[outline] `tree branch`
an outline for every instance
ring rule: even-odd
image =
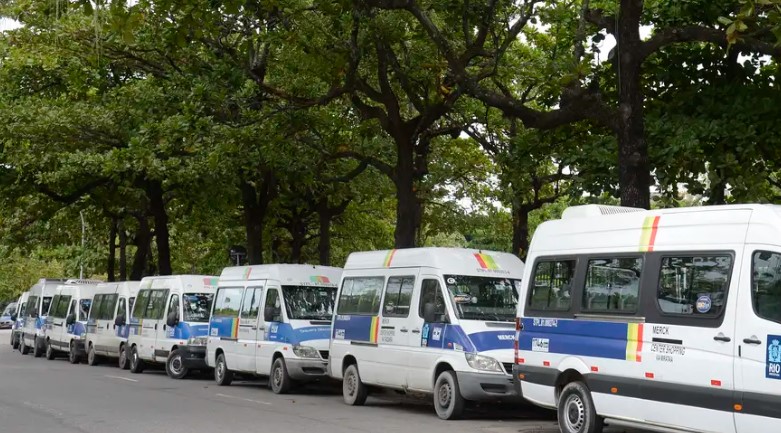
[[[701,42],[710,43],[725,48],[729,47],[728,40],[725,32],[721,30],[702,26],[693,25],[677,28],[670,28],[664,29],[654,34],[650,39],[643,43],[641,53],[641,57],[643,60],[666,46],[678,43],[697,42]],[[776,58],[781,57],[781,46],[776,46],[775,44],[749,38],[743,38],[733,44],[734,49],[743,52],[749,52],[767,55]]]

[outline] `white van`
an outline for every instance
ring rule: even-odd
[[[24,324],[24,319],[26,311],[27,303],[30,294],[29,290],[21,294],[17,301],[16,310],[12,316],[13,323],[11,335],[11,345],[13,349],[19,348],[21,335]]]
[[[342,269],[330,267],[305,265],[280,265],[276,264],[225,268],[222,273],[212,313],[207,350],[207,364],[214,369],[215,379],[219,385],[230,385],[234,372],[270,376],[269,385],[275,393],[286,393],[295,381],[306,381],[327,376],[328,345],[337,287]]]
[[[206,369],[206,345],[211,307],[217,287],[217,277],[201,275],[147,276],[140,283],[139,290],[130,320],[130,332],[127,343],[130,347],[130,370],[134,373],[141,373],[145,367],[145,363],[164,363],[168,376],[177,379],[185,378],[192,369]]]
[[[339,292],[330,348],[329,375],[343,380],[344,401],[351,405],[361,405],[366,401],[368,385],[432,394],[437,414],[445,420],[460,417],[466,400],[518,400],[510,371],[512,367],[515,311],[524,267],[523,262],[512,254],[456,248],[416,248],[395,250],[353,253],[348,257]]]
[[[74,284],[79,280],[47,279],[40,279],[37,283],[32,286],[30,290],[26,307],[26,311],[23,317],[23,325],[21,329],[21,336],[19,349],[23,354],[27,354],[32,349],[36,357],[42,356],[45,350],[44,337],[46,318],[49,312],[52,299],[58,286],[62,284]]]
[[[93,301],[93,305],[87,323],[86,349],[88,364],[94,366],[101,362],[103,357],[117,359],[119,369],[129,369],[126,345],[129,332],[128,320],[139,289],[140,281],[125,281],[98,285]]]
[[[750,205],[711,206],[646,211],[637,209],[593,205],[567,208],[561,219],[540,224],[531,243],[519,316],[518,350],[514,370],[523,396],[534,404],[558,410],[560,430],[567,433],[595,433],[607,425],[667,432],[757,433],[781,431],[781,206]]]
[[[46,320],[44,340],[46,359],[53,360],[60,352],[65,352],[68,356],[69,363],[75,364],[85,357],[86,325],[96,288],[100,281],[86,281],[82,280],[75,284],[67,284],[58,286],[52,301],[49,314]]]

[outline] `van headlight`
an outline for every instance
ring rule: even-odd
[[[207,345],[208,337],[206,336],[200,336],[196,337],[190,337],[187,344],[193,346],[205,346]]]
[[[318,350],[313,347],[307,346],[293,346],[293,351],[295,355],[301,358],[320,358]]]
[[[502,365],[495,359],[487,356],[481,355],[474,353],[465,353],[466,360],[471,368],[478,370],[485,371],[500,372],[504,372]]]

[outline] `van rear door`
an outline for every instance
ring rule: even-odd
[[[739,290],[738,318],[735,335],[738,348],[735,373],[737,396],[736,402],[743,407],[735,411],[735,422],[738,432],[781,431],[781,248],[770,248],[763,246],[746,246],[744,263],[751,267],[751,272],[744,272]]]

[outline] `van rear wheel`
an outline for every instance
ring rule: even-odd
[[[13,350],[17,350],[19,346],[19,337],[17,336],[13,336],[12,334],[12,341],[11,339],[12,344],[12,348]]]
[[[139,357],[137,347],[133,346],[130,350],[130,354],[129,363],[131,373],[138,374],[143,372],[144,368],[144,361]]]
[[[189,374],[189,370],[184,364],[182,353],[180,349],[176,349],[170,354],[166,363],[166,372],[168,376],[174,379],[181,379],[185,378]]]
[[[128,357],[126,347],[124,344],[120,347],[119,351],[118,366],[121,370],[127,370],[129,367]]]
[[[225,359],[224,354],[220,353],[217,357],[214,372],[214,376],[216,383],[220,386],[228,386],[232,383],[233,377],[233,372],[228,369]]]
[[[44,350],[42,346],[43,346],[38,338],[37,337],[34,341],[33,354],[35,358],[40,358],[43,354]]]
[[[358,369],[356,364],[352,364],[345,369],[343,380],[343,397],[346,404],[353,406],[360,406],[364,405],[368,395],[368,387],[364,384],[361,381]]]
[[[46,349],[45,356],[47,360],[54,360],[56,355],[56,354],[51,344],[50,340],[47,339],[46,344]]]
[[[75,342],[71,341],[69,345],[68,361],[72,364],[78,364],[80,361],[79,356],[76,351],[76,349]]]
[[[456,374],[451,370],[442,372],[438,377],[435,384],[433,397],[435,407],[437,414],[441,419],[448,420],[459,419],[462,415],[465,404],[465,400],[461,394]]]
[[[92,344],[90,344],[88,349],[87,360],[88,365],[92,366],[96,366],[100,363],[100,359],[99,357],[95,352],[95,350]]]
[[[604,425],[602,418],[597,416],[594,404],[588,388],[583,382],[572,382],[564,387],[559,397],[558,406],[558,421],[560,429],[562,433],[601,433]]]
[[[30,350],[30,347],[26,345],[26,343],[23,337],[20,340],[20,352],[24,355],[25,355],[29,354]]]
[[[279,356],[272,365],[271,376],[269,380],[273,392],[277,394],[283,394],[288,393],[292,385],[292,380],[289,375],[283,358]]]

